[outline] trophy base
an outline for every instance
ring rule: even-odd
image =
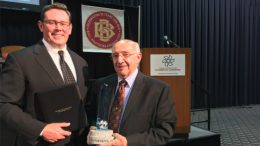
[[[90,130],[89,135],[89,144],[101,144],[109,142],[113,140],[114,139],[113,134],[113,130],[109,130],[109,129],[107,130]]]

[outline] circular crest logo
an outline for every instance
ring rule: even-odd
[[[116,17],[112,14],[108,12],[103,11],[99,11],[90,15],[86,21],[85,26],[85,32],[88,39],[93,45],[99,48],[103,49],[107,49],[112,48],[113,44],[120,40],[122,36],[122,28],[120,23]]]

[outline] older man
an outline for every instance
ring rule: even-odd
[[[108,112],[109,118],[109,129],[113,129],[115,138],[112,142],[103,145],[133,146],[148,145],[163,145],[173,136],[177,118],[175,106],[171,89],[167,84],[161,81],[144,75],[137,69],[142,57],[139,46],[136,42],[129,40],[121,40],[115,44],[112,50],[112,55],[113,63],[116,74],[111,75],[97,80],[90,95],[94,100],[98,95],[101,86],[105,84],[110,87],[112,91],[111,94],[102,98],[110,98],[108,99],[102,99],[109,101],[110,109]],[[120,104],[114,107],[116,101],[122,105],[122,109],[120,109]],[[120,86],[122,82],[124,82],[124,87]],[[116,93],[120,90],[124,91],[120,93]],[[96,113],[95,111],[87,113]],[[91,118],[96,118],[96,115]]]

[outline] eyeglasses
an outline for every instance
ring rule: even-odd
[[[43,22],[49,25],[49,26],[54,27],[58,26],[58,23],[62,28],[66,28],[71,24],[69,22],[63,21],[58,22],[54,20],[46,20]]]
[[[111,57],[112,55],[112,59],[118,59],[119,57],[120,56],[125,59],[126,59],[135,54],[138,54],[136,53],[131,53],[133,54],[127,53],[121,53],[123,54],[117,53],[112,53]]]

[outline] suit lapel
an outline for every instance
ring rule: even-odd
[[[126,105],[125,109],[121,123],[121,127],[123,127],[124,124],[127,119],[128,115],[131,111],[132,107],[134,107],[136,101],[138,101],[138,97],[139,98],[143,97],[141,96],[142,92],[141,92],[144,86],[143,79],[143,75],[139,70],[139,72],[135,80],[132,90],[128,99],[127,105]]]
[[[57,70],[56,66],[53,61],[51,57],[48,53],[46,48],[45,47],[42,42],[39,42],[37,48],[36,46],[34,51],[35,57],[40,66],[44,67],[43,68],[47,73],[54,83],[58,86],[63,85],[64,83],[61,76],[60,75],[59,71]]]
[[[86,85],[87,79],[85,79],[85,77],[87,78],[88,76],[87,74],[88,70],[87,66],[82,66],[84,65],[80,64],[78,60],[77,61],[78,56],[76,56],[76,54],[72,52],[68,47],[67,49],[72,59],[72,61],[74,65],[76,72],[77,79],[77,83],[79,88],[79,90],[81,93],[81,95],[84,95],[84,90],[81,89],[84,88]],[[85,99],[85,97],[80,97],[83,99]]]

